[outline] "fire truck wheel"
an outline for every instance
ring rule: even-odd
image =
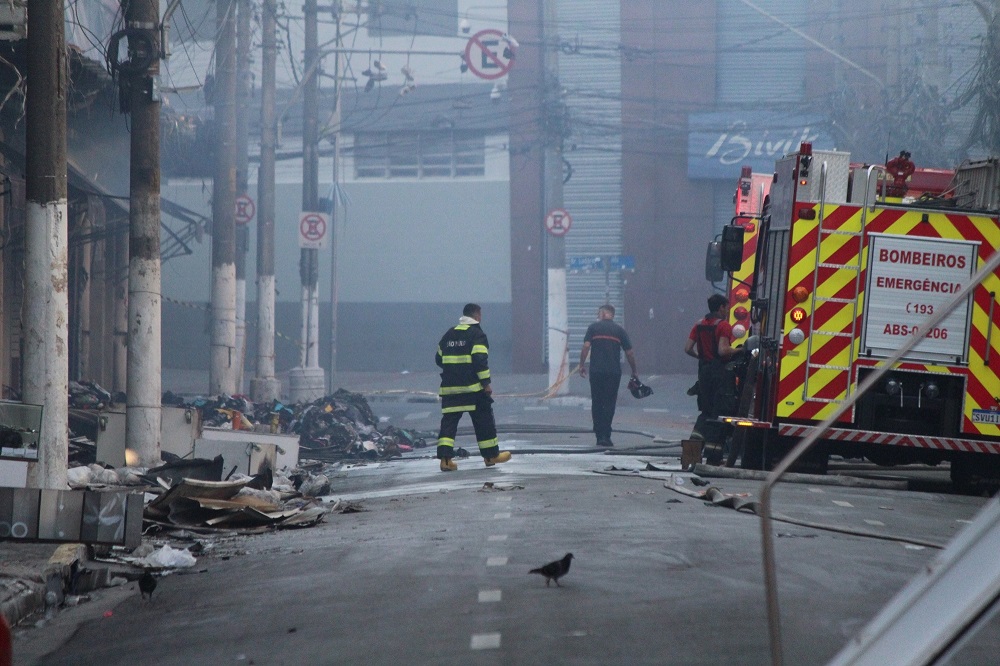
[[[975,460],[973,456],[963,455],[959,454],[951,460],[950,478],[956,491],[964,493],[972,492],[974,489],[974,480]]]
[[[760,430],[755,431],[757,432],[748,433],[745,440],[741,457],[741,467],[745,469],[758,470],[764,470],[764,450],[762,438],[759,434]]]

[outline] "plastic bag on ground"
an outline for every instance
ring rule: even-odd
[[[197,560],[190,552],[184,549],[175,549],[165,544],[164,546],[144,558],[141,563],[146,566],[158,568],[183,568],[195,566]]]

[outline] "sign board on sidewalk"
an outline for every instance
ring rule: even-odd
[[[299,220],[299,247],[305,249],[325,249],[329,226],[329,217],[326,213],[312,212],[301,212]]]
[[[478,77],[489,80],[500,78],[508,73],[513,63],[514,49],[503,38],[503,33],[495,29],[487,29],[478,32],[469,39],[464,54],[465,61],[471,72]]]
[[[555,236],[564,236],[570,229],[572,222],[570,214],[565,209],[554,209],[547,214],[545,221],[545,225],[548,232]]]

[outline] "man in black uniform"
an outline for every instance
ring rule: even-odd
[[[470,303],[465,306],[459,324],[446,332],[439,343],[435,361],[441,369],[441,385],[439,393],[442,403],[442,416],[437,451],[441,471],[455,471],[458,467],[454,460],[454,445],[458,424],[463,413],[468,412],[472,420],[480,452],[487,467],[508,461],[512,453],[499,451],[494,415],[490,372],[488,364],[489,343],[480,326],[481,308],[478,304]]]
[[[637,365],[631,342],[624,328],[613,321],[616,309],[608,303],[600,307],[598,311],[598,321],[589,326],[585,336],[580,358],[579,375],[585,379],[588,375],[586,363],[589,354],[591,358],[589,378],[591,391],[593,427],[599,447],[610,447],[614,446],[610,438],[622,373],[621,368],[621,351],[624,351],[632,372],[632,377],[638,377]]]

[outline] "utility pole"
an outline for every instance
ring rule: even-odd
[[[28,485],[37,488],[63,489],[67,487],[68,447],[68,291],[67,210],[66,57],[64,0],[36,0],[29,7],[27,61],[28,87],[26,105],[26,171],[25,290],[23,312],[24,361],[22,382],[24,403],[43,405],[37,463],[30,465]]]
[[[251,0],[238,0],[237,29],[237,51],[236,158],[236,196],[244,196],[248,193],[249,145],[249,112],[252,91],[250,62],[251,58]],[[234,373],[237,390],[242,393],[245,365],[246,341],[246,269],[249,234],[248,222],[237,225],[235,229],[236,325],[235,368]]]
[[[335,17],[336,24],[335,43],[334,90],[334,106],[332,118],[333,136],[334,145],[332,175],[333,190],[330,211],[330,242],[331,248],[330,291],[330,356],[328,393],[332,394],[335,390],[337,368],[338,298],[337,263],[337,216],[339,184],[339,171],[341,124],[341,42],[341,14],[336,10]]]
[[[302,212],[319,212],[318,181],[318,68],[319,64],[317,0],[305,0],[304,9],[305,74],[303,84],[303,167]],[[289,376],[291,400],[296,401],[307,401],[321,397],[325,383],[323,370],[318,366],[318,249],[302,248],[300,256],[300,274],[302,289],[302,322],[300,367],[293,369]]]
[[[126,378],[126,446],[138,454],[141,466],[151,467],[160,464],[161,406],[161,275],[160,252],[160,117],[159,76],[160,44],[158,0],[130,0],[125,9],[126,29],[135,31],[136,38],[129,36],[129,71],[125,72],[131,118],[128,304],[128,324]],[[144,69],[139,63],[148,63]]]
[[[235,309],[236,294],[235,275],[235,256],[236,122],[235,106],[236,88],[236,40],[235,29],[236,0],[217,0],[217,7],[214,102],[215,114],[216,159],[213,189],[212,270],[212,324],[209,392],[213,394],[232,394],[236,392],[235,371],[236,334]]]
[[[274,246],[276,122],[275,98],[276,78],[276,0],[263,0],[262,17],[261,133],[260,163],[258,172],[257,237],[257,374],[251,383],[251,396],[257,402],[268,402],[279,398],[282,384],[275,377],[275,301]]]
[[[554,45],[558,43],[557,34],[549,38],[548,31],[557,27],[557,0],[542,0],[540,7],[542,26],[541,48],[544,49],[542,79],[545,83],[541,102],[545,145],[543,154],[542,185],[545,214],[563,207],[562,166],[563,108],[558,80],[558,50]],[[548,352],[548,379],[550,387],[558,385],[551,393],[562,395],[569,392],[567,280],[566,282],[565,237],[546,233]]]

